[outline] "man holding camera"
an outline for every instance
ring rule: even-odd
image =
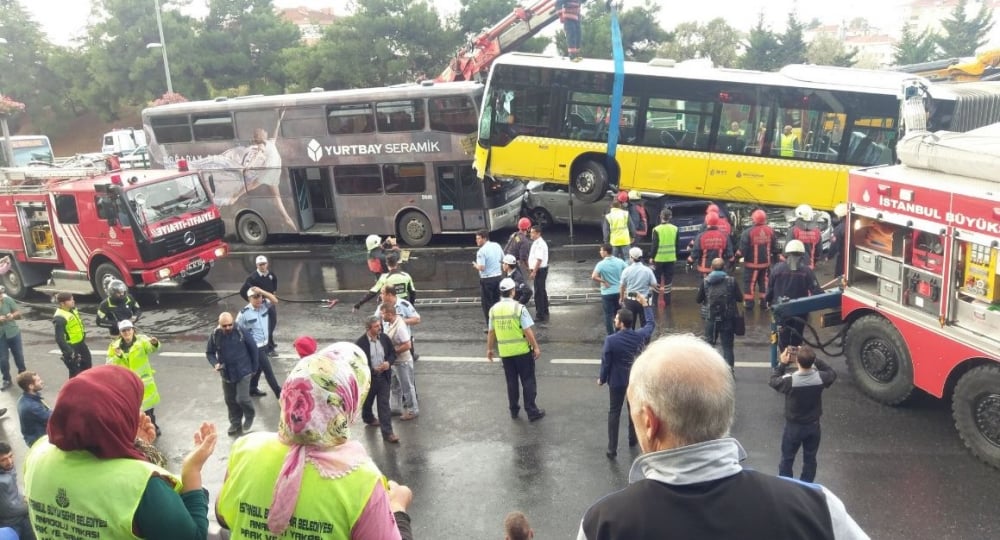
[[[820,420],[822,413],[822,392],[836,381],[837,375],[833,368],[822,360],[817,358],[814,352],[808,345],[786,347],[780,356],[778,365],[773,371],[769,383],[772,388],[785,395],[785,415],[786,421],[781,444],[782,457],[779,466],[779,476],[793,477],[793,465],[800,446],[803,450],[803,466],[800,478],[803,482],[813,483],[817,468],[817,455],[821,437]]]

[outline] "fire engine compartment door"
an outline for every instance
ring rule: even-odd
[[[16,213],[21,232],[27,258],[55,260],[57,256],[52,229],[51,219],[46,202],[36,201],[27,202],[23,201],[15,203]]]

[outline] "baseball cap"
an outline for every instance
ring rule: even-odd
[[[514,280],[510,278],[504,278],[499,284],[499,289],[504,292],[509,291],[515,288],[516,284]]]
[[[261,255],[260,255],[256,257],[255,263],[258,264],[263,264],[268,262],[268,260],[265,256]]]
[[[316,340],[310,336],[304,336],[299,337],[293,342],[293,346],[300,358],[311,355],[316,352],[318,346]]]
[[[118,324],[118,328],[119,330],[130,329],[134,328],[134,326],[131,320],[127,320],[120,321]]]
[[[503,256],[502,262],[509,265],[516,265],[517,261],[513,254],[507,254]]]
[[[637,260],[642,258],[643,253],[640,247],[632,247],[629,251],[629,256],[633,259]]]

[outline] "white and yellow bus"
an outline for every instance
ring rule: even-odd
[[[774,73],[714,68],[691,64],[625,62],[621,117],[610,119],[614,66],[611,60],[586,59],[580,62],[539,55],[516,53],[501,56],[492,66],[481,111],[475,168],[480,176],[507,177],[569,184],[578,198],[592,203],[612,187],[740,203],[788,207],[806,203],[818,209],[831,209],[846,198],[847,172],[852,168],[895,162],[894,147],[903,126],[901,119],[907,85],[927,96],[928,128],[963,131],[1000,120],[1000,90],[981,84],[934,86],[910,74],[841,68],[793,65]],[[614,121],[620,132],[615,159],[608,158],[608,133]]]

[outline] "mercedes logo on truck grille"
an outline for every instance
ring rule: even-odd
[[[183,236],[183,241],[185,245],[190,246],[194,246],[196,239],[194,233],[191,231],[186,231]]]

